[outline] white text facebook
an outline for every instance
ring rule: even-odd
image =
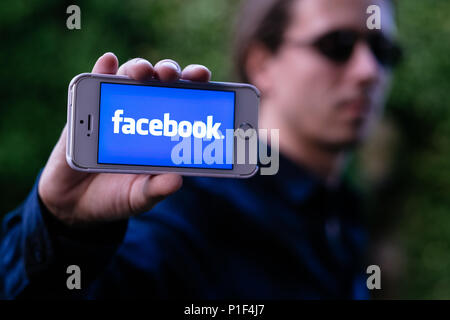
[[[164,113],[163,120],[142,118],[136,120],[130,117],[121,117],[124,113],[124,109],[116,109],[112,119],[114,126],[113,132],[116,134],[120,133],[133,135],[135,134],[144,135],[163,136],[172,137],[178,135],[184,138],[194,136],[195,138],[218,139],[222,139],[225,137],[219,133],[220,122],[214,123],[213,116],[207,116],[206,123],[202,121],[194,121],[194,123],[185,120],[178,123],[176,120],[170,119],[170,113]]]

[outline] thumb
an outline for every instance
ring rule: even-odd
[[[179,174],[171,174],[151,175],[138,175],[130,189],[130,208],[133,213],[139,213],[150,210],[155,205],[169,195],[177,191],[182,185],[182,178]]]

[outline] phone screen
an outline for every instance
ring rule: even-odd
[[[180,88],[112,83],[104,82],[100,84],[98,160],[98,164],[115,164],[182,167],[219,169],[233,169],[233,150],[234,138],[229,138],[234,130],[235,104],[235,91],[227,91]]]

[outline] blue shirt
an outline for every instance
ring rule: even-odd
[[[53,217],[42,204],[37,192],[37,181],[25,202],[3,219],[0,243],[0,297],[8,299],[21,298],[65,298],[70,299],[113,298],[266,299],[324,299],[342,298],[364,299],[368,297],[363,264],[366,236],[360,222],[361,218],[358,199],[344,183],[330,191],[319,179],[281,156],[279,174],[271,176],[256,175],[250,179],[184,178],[183,188],[157,205],[150,211],[127,220],[100,225],[84,230],[68,228]],[[66,283],[69,276],[66,269],[71,265],[78,265],[81,271],[81,290],[69,290]]]

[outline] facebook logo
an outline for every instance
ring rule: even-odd
[[[172,150],[180,139],[189,138],[193,148],[225,140],[225,133],[227,129],[234,130],[235,91],[227,91],[158,87],[122,84],[102,83],[100,97],[99,135],[98,162],[104,164],[115,164],[192,167],[219,169],[232,169],[232,164],[226,161],[225,154],[229,154],[234,144],[230,143],[223,143],[223,159],[214,163],[193,161],[186,163],[174,163],[171,158]]]
[[[114,133],[120,133],[119,129],[120,123],[124,121],[127,124],[123,124],[121,132],[124,134],[136,134],[136,132],[141,135],[148,135],[149,133],[154,136],[160,136],[162,135],[170,137],[176,136],[178,132],[180,137],[189,137],[193,134],[195,138],[205,138],[210,139],[214,136],[215,139],[223,139],[224,135],[219,135],[218,130],[221,124],[216,122],[213,126],[213,116],[207,116],[207,124],[201,121],[195,121],[193,125],[190,121],[184,121],[178,122],[170,119],[170,113],[164,113],[164,121],[157,119],[151,119],[141,118],[137,120],[127,117],[125,118],[121,117],[125,110],[119,109],[116,110],[112,119],[114,123]],[[143,129],[143,124],[148,125],[148,130]]]

